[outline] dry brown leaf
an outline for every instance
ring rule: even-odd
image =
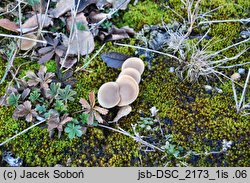
[[[22,29],[32,29],[30,30],[38,28],[38,26],[43,24],[43,27],[47,27],[53,23],[51,18],[48,17],[48,15],[42,14],[36,14],[38,15],[34,15],[27,20],[26,20],[22,26]],[[43,23],[44,21],[44,25]]]
[[[28,50],[34,47],[34,45],[35,47],[37,43],[34,41],[27,40],[23,39],[19,39],[18,42],[18,47],[22,50]],[[23,35],[23,37],[34,39],[38,38],[33,34],[28,34],[30,35]]]
[[[89,16],[90,22],[92,23],[96,23],[102,20],[108,16],[108,14],[107,13],[103,13],[94,11],[92,11]]]
[[[17,29],[20,28],[16,25],[17,24],[13,22],[8,19],[0,19],[0,27],[1,27],[7,30],[14,32],[18,32]]]
[[[84,14],[85,13],[79,13],[75,18],[75,23],[80,23],[84,25],[86,29],[87,31],[88,29],[88,23],[86,18]],[[69,17],[67,20],[67,30],[70,32],[72,26],[73,20],[72,22],[72,17]]]
[[[74,55],[78,55],[78,49],[79,47],[79,51],[80,55],[86,55],[90,53],[94,50],[95,45],[94,41],[94,37],[91,32],[87,31],[79,31],[79,30],[74,33],[74,37],[72,41],[71,41],[67,38],[64,35],[63,39],[64,38],[63,44],[67,47],[68,47],[70,43],[70,45],[69,54]]]
[[[54,10],[52,10],[51,15],[56,18],[57,18],[69,11],[74,7],[74,1],[72,0],[60,0],[59,3],[58,1]]]

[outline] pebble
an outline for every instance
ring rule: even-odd
[[[250,31],[248,30],[246,31],[242,31],[240,34],[240,35],[242,38],[246,38],[250,37]]]
[[[169,69],[169,73],[174,73],[175,69],[174,67],[170,67]]]
[[[216,92],[220,94],[223,93],[223,90],[219,88],[215,87]]]
[[[241,77],[239,73],[234,73],[231,77],[231,79],[235,81],[240,79]]]
[[[205,85],[204,88],[207,93],[211,94],[213,89],[214,88],[209,85]]]
[[[239,74],[241,75],[245,75],[245,69],[243,68],[239,68],[238,71]]]

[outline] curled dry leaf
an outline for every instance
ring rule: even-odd
[[[0,27],[1,27],[7,30],[14,32],[18,32],[17,29],[20,28],[16,25],[17,24],[13,22],[8,19],[0,19]]]
[[[132,107],[128,105],[129,106],[125,106],[121,107],[116,116],[113,120],[112,122],[118,122],[122,117],[126,116],[132,111]]]
[[[34,45],[35,47],[37,43],[34,41],[22,39],[19,39],[18,42],[18,46],[20,49],[25,51],[30,49],[34,47]],[[29,34],[27,35],[23,35],[23,37],[34,39],[38,38],[33,34]]]
[[[108,14],[106,13],[99,12],[95,11],[92,11],[89,16],[88,18],[90,19],[90,23],[96,23],[106,18],[107,18]]]
[[[122,39],[129,38],[135,35],[135,31],[131,28],[127,26],[125,26],[121,28],[117,28],[116,26],[112,26],[112,28],[107,32],[101,31],[98,36],[102,41],[113,41]]]

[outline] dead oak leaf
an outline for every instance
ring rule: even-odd
[[[81,104],[83,109],[84,109],[86,114],[89,114],[88,119],[88,124],[91,125],[92,125],[94,121],[94,117],[99,123],[103,123],[103,120],[100,114],[105,115],[108,113],[108,110],[106,109],[95,105],[95,95],[93,91],[89,93],[89,104],[86,99],[81,98],[80,100],[80,104]]]

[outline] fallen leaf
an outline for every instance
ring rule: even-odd
[[[121,68],[122,65],[125,60],[129,58],[129,56],[119,53],[115,52],[111,52],[109,53],[103,53],[101,56],[102,60],[106,63],[107,63],[107,66],[114,68]]]
[[[85,13],[79,13],[75,18],[75,23],[81,23],[84,27],[85,25],[86,30],[88,30],[88,23],[86,18],[84,14]],[[72,17],[69,17],[67,20],[67,30],[70,32],[72,26],[73,20],[72,22]]]
[[[69,69],[67,68],[72,68],[73,66],[77,61],[77,59],[75,58],[67,58],[64,64],[65,65],[62,65],[63,67]],[[62,61],[64,59],[61,59],[60,64],[62,64]]]
[[[0,27],[1,27],[7,30],[14,32],[18,32],[17,29],[20,28],[16,25],[17,24],[13,22],[8,19],[0,19]]]
[[[38,28],[38,26],[43,24],[43,27],[48,27],[48,26],[53,24],[52,19],[47,16],[49,15],[41,14],[36,14],[38,15],[33,15],[33,16],[26,20],[22,26],[22,29],[25,29],[26,29],[27,32],[30,28],[32,30]],[[24,32],[22,33],[27,33],[23,31],[25,30],[21,30]],[[21,31],[20,28],[19,31]]]
[[[68,39],[63,41],[63,43],[65,46],[66,47],[70,46],[69,52],[67,53],[74,55],[78,55],[78,49],[79,47],[79,51],[80,55],[85,55],[91,53],[94,49],[95,45],[94,40],[94,38],[91,32],[87,31],[78,31],[80,30],[76,31],[75,30],[73,40],[71,41]],[[63,38],[65,39],[65,35]]]
[[[92,11],[88,17],[90,19],[90,23],[96,23],[106,18],[108,15],[107,13],[98,12],[94,11]]]
[[[57,18],[69,11],[74,7],[74,1],[72,0],[59,0],[61,1],[57,2],[55,9],[52,10],[50,14],[55,18]]]
[[[18,42],[18,47],[22,50],[28,50],[34,47],[34,45],[35,47],[37,43],[34,41],[22,39],[19,39]],[[29,34],[27,35],[23,35],[23,37],[34,39],[38,39],[37,38],[34,34]]]

